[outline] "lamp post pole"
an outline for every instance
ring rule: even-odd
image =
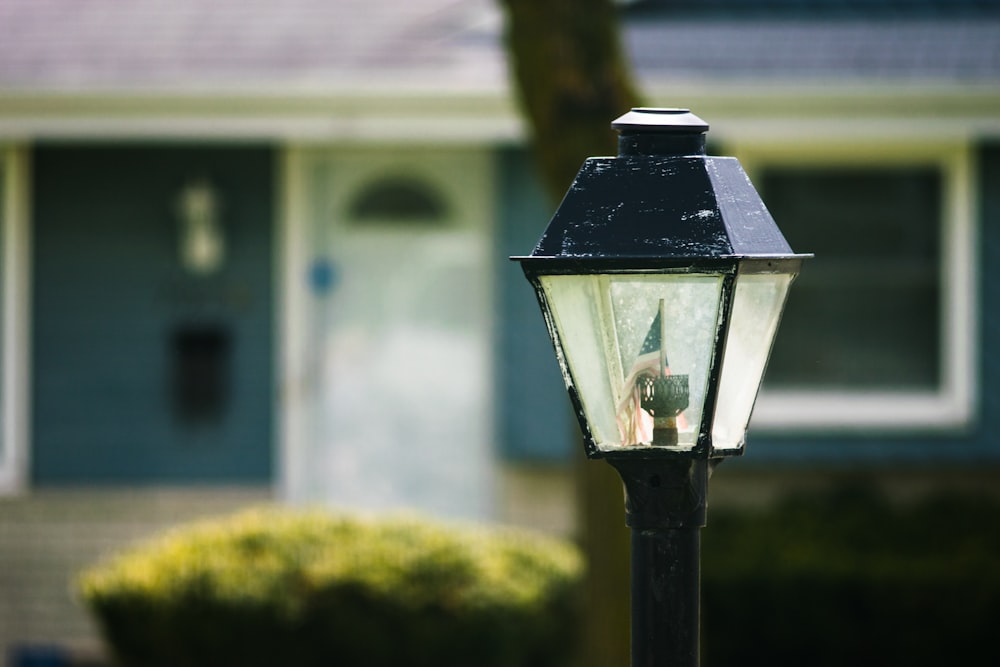
[[[609,459],[621,476],[626,490],[626,522],[631,531],[631,667],[695,667],[699,664],[700,616],[700,549],[701,529],[706,523],[708,476],[711,463],[704,460]]]

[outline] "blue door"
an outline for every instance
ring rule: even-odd
[[[222,147],[45,145],[33,154],[32,482],[36,484],[120,484],[206,482],[265,483],[271,480],[274,400],[272,320],[273,314],[272,273],[274,206],[273,151],[266,147]]]

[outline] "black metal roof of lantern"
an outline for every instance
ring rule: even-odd
[[[587,159],[533,252],[531,260],[576,260],[598,264],[658,265],[761,255],[794,255],[750,181],[735,158],[705,156],[705,134],[710,126],[686,109],[653,109],[635,108],[613,122],[612,127],[620,132],[618,157],[596,157]]]
[[[536,290],[585,437],[588,455],[595,457],[654,455],[714,458],[741,453],[746,425],[787,290],[805,255],[794,254],[737,159],[705,155],[706,123],[688,110],[636,108],[614,121],[611,126],[619,132],[619,156],[587,158],[530,257],[516,257]],[[622,276],[669,280],[694,275],[718,278],[718,302],[710,313],[718,322],[704,357],[704,382],[689,446],[671,446],[672,440],[650,436],[627,438],[617,447],[594,426],[602,409],[605,423],[622,420],[607,413],[631,389],[618,387],[614,397],[601,399],[603,408],[588,407],[586,392],[605,391],[600,382],[588,382],[578,358],[597,359],[601,353],[585,351],[563,324],[583,318],[558,313],[561,289],[545,281],[554,276],[596,277],[600,275],[622,281]],[[734,317],[754,319],[758,306],[741,296],[738,287],[741,275],[778,276],[782,281],[768,307],[774,312],[766,322],[745,337],[767,335],[763,351],[756,378],[742,378],[754,386],[737,434],[730,438],[732,446],[713,445],[713,428],[717,437],[716,400],[725,377],[724,366],[742,352],[730,338]],[[610,384],[631,382],[627,359],[607,363],[603,371],[619,377]],[[656,327],[667,321],[675,292],[667,284],[660,299]],[[648,307],[640,324],[632,325],[619,318],[617,328],[650,329]],[[621,285],[614,294],[595,298],[610,303],[629,298]],[[619,332],[592,335],[591,349]],[[689,344],[674,342],[671,356]],[[685,316],[672,319],[682,328]],[[661,348],[671,332],[665,327]],[[668,375],[663,352],[662,375]],[[615,324],[601,324],[594,327],[615,328]],[[596,294],[597,286],[585,288]],[[692,392],[697,381],[692,374]]]

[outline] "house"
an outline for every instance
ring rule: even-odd
[[[561,382],[531,291],[506,256],[530,250],[552,210],[536,183],[514,94],[507,81],[500,9],[488,0],[213,2],[147,0],[131,3],[53,1],[0,3],[0,493],[0,644],[92,641],[93,629],[66,596],[66,576],[107,549],[180,520],[272,498],[381,510],[404,505],[447,516],[520,522],[560,531],[572,525],[571,460],[578,445]],[[973,0],[674,0],[622,2],[625,45],[650,104],[689,107],[711,124],[710,151],[739,156],[795,249],[817,253],[793,291],[744,459],[725,464],[733,482],[718,495],[743,502],[844,466],[889,472],[899,494],[937,482],[944,468],[959,482],[989,485],[997,478],[1000,377],[999,284],[989,271],[1000,243],[1000,6]]]

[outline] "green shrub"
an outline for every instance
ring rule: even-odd
[[[1000,646],[995,641],[995,622],[1000,616],[1000,505],[988,498],[955,496],[931,498],[912,506],[894,506],[864,486],[848,486],[827,494],[792,498],[769,512],[712,511],[703,534],[703,650],[706,667],[729,665],[754,666],[808,665],[815,667],[850,665],[907,665],[1000,664]]]
[[[123,554],[80,575],[80,595],[97,618],[114,655],[122,665],[137,667],[252,665],[432,665],[436,667],[540,666],[565,664],[576,641],[581,560],[571,545],[519,531],[450,526],[417,518],[369,519],[315,512],[269,509],[187,526]]]

